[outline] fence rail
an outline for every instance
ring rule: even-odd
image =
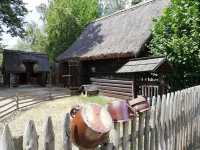
[[[64,94],[60,96],[59,94],[53,94],[51,90],[49,90],[49,92],[45,95],[33,95],[32,93],[26,92],[27,93],[20,92],[16,92],[16,94],[11,96],[0,98],[0,119],[1,119],[18,110],[24,108],[32,106],[36,104],[38,104],[45,101],[53,100],[59,98],[65,97],[67,95],[64,95]]]
[[[114,129],[110,133],[110,137],[107,143],[104,144],[97,149],[111,150],[113,149],[120,150],[118,149],[127,150],[183,150],[188,149],[197,144],[199,144],[200,138],[200,86],[187,89],[173,93],[169,93],[166,95],[154,97],[149,100],[151,104],[151,109],[144,113],[139,113],[138,117],[133,118],[126,122],[118,123],[114,123]],[[22,150],[23,146],[25,150],[27,146],[32,150],[38,150],[38,137],[36,131],[34,121],[30,121],[26,127],[23,137],[12,139],[8,126],[6,126],[2,135],[2,146],[1,150]],[[55,150],[55,141],[61,139],[55,139],[55,134],[53,130],[53,124],[50,116],[45,123],[44,135],[45,137],[44,142],[44,150]],[[70,140],[70,131],[69,127],[70,121],[70,117],[67,112],[64,123],[63,141],[63,150],[72,150],[72,144]],[[21,149],[17,148],[21,146]]]

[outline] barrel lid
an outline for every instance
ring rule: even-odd
[[[91,103],[92,104],[88,104],[81,109],[81,114],[82,116],[84,121],[89,128],[96,132],[101,133],[105,133],[109,132],[112,128],[113,126],[112,119],[109,113],[105,107],[101,107],[103,106],[97,104]]]

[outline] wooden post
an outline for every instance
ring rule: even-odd
[[[123,122],[123,139],[122,150],[129,150],[129,136],[128,132],[129,122],[127,121],[125,122]]]
[[[68,112],[65,117],[64,123],[64,127],[63,140],[64,150],[72,150],[72,145],[70,139],[70,115]]]
[[[156,149],[155,148],[155,124],[156,112],[155,114],[156,110],[155,111],[156,107],[156,100],[155,95],[152,99],[152,103],[151,110],[150,109],[147,113],[145,126],[147,129],[148,125],[148,121],[150,118],[150,126],[151,130],[150,134],[151,132],[150,137],[150,143],[149,147],[150,145],[149,149],[152,150]],[[145,139],[149,145],[148,141],[149,143],[149,137],[148,137]],[[146,143],[145,145],[147,145]],[[144,149],[146,150],[146,148]]]
[[[51,118],[52,117],[48,117],[45,125],[44,134],[45,134],[44,139],[45,140],[44,143],[44,150],[55,150],[55,137],[53,129],[53,124]]]
[[[139,116],[139,127],[138,131],[139,129],[138,142],[138,150],[143,150],[144,148],[143,136],[144,134],[144,113],[140,113]]]
[[[3,132],[0,143],[0,150],[15,150],[14,144],[10,130],[8,126],[9,125],[6,125]]]
[[[155,150],[160,150],[161,148],[161,143],[160,136],[161,138],[160,134],[161,136],[161,130],[160,119],[161,109],[160,111],[161,107],[161,99],[159,94],[157,97],[156,108],[155,123]]]
[[[131,121],[131,142],[130,149],[132,150],[136,150],[137,145],[136,144],[136,140],[137,136],[136,129],[137,117],[134,117]]]
[[[26,124],[23,140],[24,138],[23,143],[23,149],[26,150],[31,150],[29,149],[34,150],[38,150],[38,137],[35,126],[34,121],[30,120],[27,125]]]
[[[115,132],[116,130],[116,135],[114,143],[115,143],[114,146],[116,150],[119,150],[120,144],[120,123],[119,122],[115,122],[114,124]]]
[[[19,108],[19,95],[20,94],[16,93],[16,105],[17,111]]]

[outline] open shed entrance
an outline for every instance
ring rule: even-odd
[[[21,84],[29,84],[34,83],[34,79],[36,78],[36,73],[35,75],[33,68],[35,63],[36,64],[35,62],[30,62],[24,61],[26,62],[22,62],[24,63],[22,64],[25,69],[25,72],[21,73],[18,74],[19,78],[18,83]]]
[[[62,78],[64,82],[64,86],[69,88],[70,89],[79,89],[80,85],[80,61],[77,59],[72,59],[70,60],[65,63],[63,63],[63,67],[65,68],[64,72],[62,76]]]

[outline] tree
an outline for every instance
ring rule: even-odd
[[[48,8],[46,4],[41,3],[40,5],[36,7],[37,12],[40,14],[40,19],[43,23],[43,26],[38,26],[38,24],[36,22],[32,21],[28,23],[26,23],[25,28],[25,33],[23,38],[19,39],[18,40],[16,45],[14,45],[14,48],[26,51],[28,50],[29,51],[43,52],[46,53],[47,40],[47,36],[44,30],[46,21],[46,13]]]
[[[0,5],[0,37],[4,32],[10,34],[12,36],[20,36],[22,37],[24,32],[23,25],[23,18],[27,12],[27,8],[26,10],[24,3],[23,4],[22,0],[1,0]]]
[[[166,55],[174,67],[174,74],[168,77],[169,80],[172,86],[176,89],[184,88],[200,82],[200,40],[200,15],[199,17],[200,11],[200,0],[172,0],[169,8],[165,10],[164,15],[155,22],[152,32],[153,38],[150,43],[150,49],[154,55]]]
[[[48,44],[47,49],[49,56],[53,59],[68,48],[76,39],[80,34],[84,28],[91,20],[95,19],[98,15],[98,11],[97,0],[89,0],[91,1],[85,0],[52,0],[48,9],[47,14],[46,23],[47,21],[46,28]]]

